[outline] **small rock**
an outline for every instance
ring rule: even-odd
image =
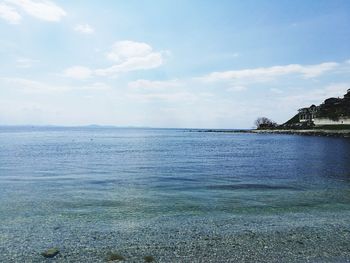
[[[110,253],[107,258],[107,261],[124,261],[125,259],[122,255],[115,253]]]
[[[145,262],[151,263],[149,262],[154,262],[155,260],[153,256],[145,256],[144,258]]]
[[[60,251],[56,248],[51,248],[47,250],[46,251],[41,253],[42,256],[46,258],[52,258],[56,256]]]

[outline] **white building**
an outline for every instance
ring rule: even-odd
[[[299,122],[307,122],[311,123],[315,121],[313,120],[316,118],[318,110],[318,107],[314,105],[312,105],[308,108],[303,108],[298,110],[299,114]]]
[[[314,125],[317,126],[334,125],[350,125],[350,118],[348,117],[344,117],[346,118],[339,118],[338,120],[334,120],[327,118],[315,118],[313,121]]]
[[[350,89],[348,89],[346,94],[345,94],[343,99],[339,98],[332,98],[326,99],[324,103],[320,106],[313,105],[308,108],[303,108],[298,110],[299,114],[299,122],[317,126],[334,125],[350,125]],[[344,112],[335,118],[329,118],[320,116],[320,110],[325,110],[329,112],[336,112],[335,108],[336,109],[340,107],[343,107],[340,109],[348,109],[340,112]],[[330,116],[327,113],[326,116]]]

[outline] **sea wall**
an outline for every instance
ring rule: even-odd
[[[313,121],[316,126],[331,125],[350,125],[350,118],[339,118],[338,120],[334,120],[327,118],[315,118]]]
[[[191,130],[191,132],[203,132],[224,133],[246,133],[267,134],[280,134],[299,135],[314,136],[318,136],[335,137],[350,138],[350,129],[328,130],[330,129],[307,129],[303,130],[291,129],[273,129],[259,130],[255,129],[245,130],[222,130],[211,129],[209,130]]]

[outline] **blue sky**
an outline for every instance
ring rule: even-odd
[[[0,124],[69,125],[99,124],[104,125],[170,127],[225,128],[251,128],[256,117],[267,116],[280,123],[293,116],[298,108],[322,102],[325,98],[342,96],[350,87],[350,0],[314,1],[211,1],[207,0],[153,1],[130,0],[126,1],[85,1],[0,0]]]

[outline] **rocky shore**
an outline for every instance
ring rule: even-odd
[[[337,137],[341,137],[346,138],[350,137],[350,130],[336,130],[316,129],[309,129],[305,130],[251,130],[252,133],[273,134],[290,134],[299,135],[318,136]]]
[[[295,130],[289,129],[291,130],[283,129],[262,129],[238,130],[216,129],[209,129],[207,130],[197,130],[197,132],[210,132],[221,133],[219,132],[226,133],[246,133],[267,134],[284,134],[295,135],[316,136],[337,137],[346,138],[350,138],[350,130],[338,130],[316,129]]]
[[[301,262],[349,262],[350,254],[349,246],[350,242],[350,228],[346,221],[350,212],[346,211],[335,215],[321,213],[315,218],[306,214],[289,214],[290,219],[286,220],[286,215],[282,215],[267,217],[228,217],[219,219],[196,217],[186,217],[158,219],[128,231],[120,228],[99,231],[77,228],[68,224],[58,230],[49,231],[46,236],[37,228],[38,232],[27,231],[25,240],[15,235],[16,242],[11,243],[11,246],[0,247],[0,262],[128,262],[267,262],[288,262],[292,263]],[[40,253],[41,248],[54,243],[59,247],[61,253],[57,253],[49,259]]]

